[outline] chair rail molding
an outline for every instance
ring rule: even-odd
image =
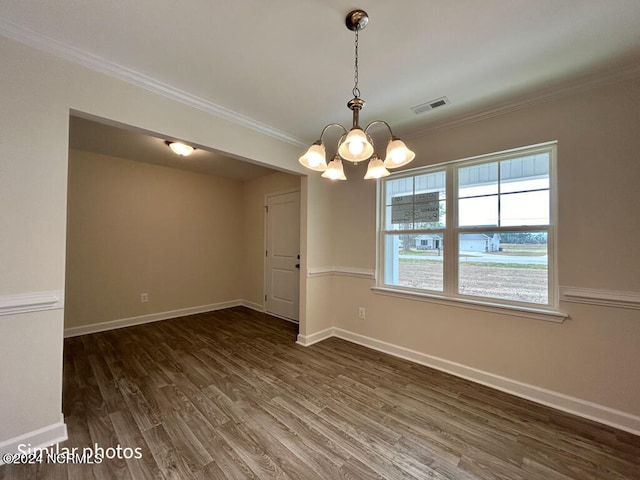
[[[375,280],[375,270],[367,268],[348,267],[338,266],[327,266],[323,267],[309,267],[307,273],[307,277],[310,278],[324,276],[342,276]]]
[[[12,315],[47,310],[60,309],[64,308],[64,291],[47,291],[43,292],[35,292],[12,294],[4,295],[0,295],[0,316],[5,315]]]
[[[616,291],[585,288],[566,286],[560,286],[560,300],[568,302],[589,304],[612,307],[635,309],[640,309],[640,293],[636,292]]]

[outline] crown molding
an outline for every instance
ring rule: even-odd
[[[458,115],[449,120],[437,121],[431,126],[405,134],[404,138],[417,138],[429,135],[439,130],[452,128],[482,121],[571,95],[622,81],[640,77],[640,64],[633,63],[577,79],[536,91],[528,95],[522,96],[515,100],[504,102],[489,108],[482,108],[470,113]]]
[[[79,49],[22,26],[0,18],[0,34],[39,50],[71,62],[142,88],[165,97],[252,130],[298,147],[307,147],[306,143],[296,137],[258,121],[237,113],[229,109],[130,69]]]

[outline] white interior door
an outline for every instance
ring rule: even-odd
[[[299,192],[267,196],[266,217],[265,293],[265,312],[295,321],[299,320],[300,224],[300,196]]]

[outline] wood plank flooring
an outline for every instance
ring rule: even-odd
[[[69,464],[7,465],[0,467],[0,479],[299,479],[303,480],[374,479],[634,480],[640,479],[640,437],[587,421],[415,364],[336,339],[305,348],[294,344],[298,326],[240,307],[65,340],[63,406],[70,437],[61,447],[85,447],[97,444],[103,448],[141,448],[141,459],[105,459],[99,464]]]

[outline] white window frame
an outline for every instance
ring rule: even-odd
[[[378,210],[376,286],[371,289],[380,294],[447,304],[488,311],[513,314],[526,317],[558,322],[562,322],[567,316],[559,311],[559,300],[557,247],[557,143],[554,141],[421,167],[394,173],[378,182],[377,201]],[[443,277],[443,292],[385,284],[385,234],[398,232],[385,229],[386,222],[385,191],[387,181],[427,174],[442,170],[446,170],[446,220],[444,229],[428,230],[433,233],[442,233],[444,238]],[[547,231],[548,279],[548,305],[514,301],[488,297],[476,297],[458,293],[458,278],[459,250],[458,234],[475,232],[494,232],[515,231]],[[457,198],[458,192],[458,169],[476,164],[495,162],[548,152],[549,156],[549,225],[532,225],[501,227],[459,227]]]

